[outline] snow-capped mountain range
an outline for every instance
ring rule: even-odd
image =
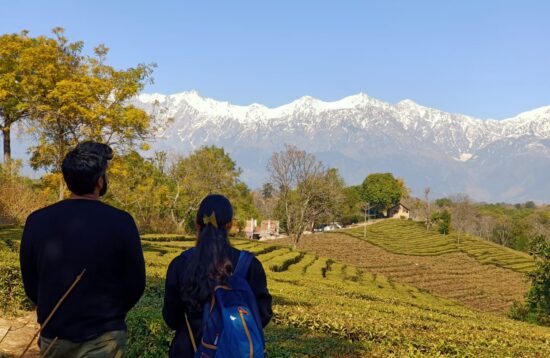
[[[517,202],[531,200],[550,203],[550,106],[539,108],[505,120],[479,119],[460,114],[449,113],[422,106],[410,100],[404,100],[392,105],[361,93],[330,103],[306,96],[279,107],[271,108],[258,104],[239,106],[205,97],[194,91],[171,95],[141,94],[133,103],[155,115],[161,124],[153,148],[183,154],[205,145],[223,146],[243,170],[243,180],[254,189],[268,180],[266,167],[271,154],[282,149],[285,144],[292,144],[313,153],[327,165],[339,168],[347,184],[359,184],[369,173],[389,171],[404,179],[416,195],[420,195],[425,187],[431,187],[437,197],[460,192],[468,194],[477,200]]]

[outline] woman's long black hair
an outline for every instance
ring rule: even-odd
[[[182,302],[193,311],[201,311],[203,303],[211,297],[215,286],[223,284],[227,277],[233,273],[233,267],[229,258],[231,247],[229,242],[227,224],[231,223],[233,218],[233,209],[229,200],[223,195],[214,194],[206,197],[201,203],[197,213],[196,221],[199,231],[195,251],[189,256],[185,271],[182,276],[182,284],[180,290]]]

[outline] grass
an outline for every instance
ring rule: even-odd
[[[534,268],[533,260],[529,255],[467,234],[459,234],[454,232],[449,235],[442,235],[433,230],[427,230],[422,223],[402,220],[385,220],[376,224],[368,226],[366,241],[393,253],[420,256],[436,256],[453,253],[464,253],[482,264],[490,264],[520,272],[528,272]],[[363,240],[363,227],[346,230],[340,232]]]
[[[266,271],[269,287],[274,299],[274,319],[265,332],[270,357],[399,357],[422,356],[503,357],[511,356],[534,357],[550,356],[550,329],[513,321],[497,315],[471,310],[453,301],[435,296],[423,290],[355,265],[346,260],[244,240],[233,240],[234,245],[257,253]],[[170,261],[185,249],[193,245],[192,241],[179,241],[161,242],[144,240],[144,251],[147,267],[147,287],[144,296],[128,317],[130,338],[127,357],[152,357],[165,356],[172,334],[162,321],[161,312],[165,272]],[[369,245],[346,234],[338,237]],[[362,257],[366,253],[354,250],[355,257]],[[384,252],[377,246],[369,246]]]

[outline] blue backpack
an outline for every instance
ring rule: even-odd
[[[255,296],[245,278],[254,255],[245,251],[241,251],[237,265],[233,273],[227,280],[226,284],[215,287],[211,302],[206,303],[203,310],[202,328],[203,334],[199,347],[195,342],[193,333],[186,315],[186,323],[195,353],[194,358],[233,358],[254,357],[263,358],[265,354],[265,344],[260,316]],[[191,254],[192,250],[187,250],[186,254]]]

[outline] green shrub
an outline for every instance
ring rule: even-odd
[[[125,355],[127,357],[162,357],[167,356],[170,343],[174,334],[165,324],[160,312],[159,302],[153,305],[142,304],[130,311],[127,319],[127,323],[129,331],[129,343]]]
[[[167,356],[170,343],[174,333],[166,325],[161,314],[164,292],[164,278],[157,275],[152,275],[147,277],[147,285],[143,296],[138,304],[128,314],[127,321],[129,340],[125,355],[127,357],[163,357]]]
[[[151,241],[161,242],[180,241],[194,241],[197,239],[196,238],[188,236],[177,234],[143,234],[145,235],[141,235],[142,240]]]
[[[28,310],[32,309],[32,303],[27,299],[22,282],[19,266],[15,263],[3,263],[0,267],[0,312],[3,314],[14,314],[20,310]]]
[[[291,252],[289,256],[287,257],[282,257],[280,261],[272,264],[269,267],[272,272],[281,272],[286,271],[289,267],[290,266],[297,263],[301,261],[305,255],[305,253],[297,253]]]

